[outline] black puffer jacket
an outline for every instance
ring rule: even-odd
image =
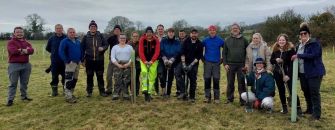
[[[81,47],[85,54],[84,57],[85,60],[94,60],[92,61],[100,60],[104,60],[104,53],[108,48],[108,44],[104,37],[103,36],[98,30],[95,35],[91,35],[90,31],[86,33],[88,34],[84,36],[81,42]],[[98,48],[101,47],[105,50],[99,52]]]

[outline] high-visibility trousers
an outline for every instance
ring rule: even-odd
[[[145,91],[146,91],[150,94],[152,94],[154,91],[154,87],[155,81],[157,77],[157,73],[158,61],[156,61],[151,65],[149,67],[141,61],[140,63],[141,71],[140,75],[141,87],[142,92]]]

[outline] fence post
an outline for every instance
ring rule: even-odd
[[[293,69],[292,84],[292,92],[291,97],[292,99],[291,104],[292,102],[291,107],[291,122],[293,122],[293,123],[297,121],[297,87],[298,71],[298,59],[295,59],[293,63]]]

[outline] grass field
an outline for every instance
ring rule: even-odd
[[[331,49],[325,49],[323,57],[327,72],[321,86],[322,108],[322,120],[310,122],[307,116],[300,118],[297,123],[291,123],[289,119],[290,114],[284,115],[279,112],[281,109],[277,91],[275,99],[275,112],[271,114],[264,113],[256,111],[252,113],[245,113],[243,107],[240,107],[237,100],[232,104],[206,104],[201,102],[204,97],[202,72],[203,68],[199,67],[197,95],[197,100],[195,104],[191,104],[176,100],[174,97],[166,101],[157,96],[151,103],[145,103],[141,94],[136,104],[132,104],[128,101],[112,101],[110,97],[105,98],[98,96],[97,86],[94,87],[94,94],[92,98],[86,98],[86,75],[83,68],[80,69],[79,81],[74,94],[79,98],[79,103],[71,105],[65,102],[63,96],[54,97],[50,97],[50,87],[51,75],[44,72],[50,63],[48,53],[44,52],[44,45],[47,41],[30,41],[36,50],[34,55],[31,56],[31,62],[33,66],[29,84],[28,92],[33,101],[29,102],[24,102],[19,99],[20,92],[17,92],[16,98],[12,107],[6,107],[7,89],[8,82],[7,69],[7,51],[4,49],[6,45],[6,41],[0,41],[0,101],[0,130],[16,129],[20,130],[25,129],[81,129],[85,130],[96,129],[159,129],[163,130],[168,129],[254,129],[263,130],[274,129],[298,129],[302,130],[317,129],[335,129],[335,99],[335,95],[334,54]],[[225,73],[222,66],[221,71],[221,84],[220,82],[222,102],[225,100],[226,80]],[[299,85],[298,91],[302,101],[303,110],[305,110],[305,102]],[[238,97],[237,90],[234,97]]]

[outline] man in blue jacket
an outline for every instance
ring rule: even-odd
[[[174,76],[174,70],[177,64],[177,63],[180,59],[181,44],[180,43],[177,39],[176,41],[174,30],[173,28],[169,28],[168,31],[168,37],[163,39],[161,42],[160,50],[161,54],[160,52],[162,58],[163,64],[160,64],[163,69],[163,71],[161,75],[160,76],[161,87],[163,91],[164,91],[163,96],[167,98],[170,96],[171,92],[171,88]],[[166,81],[167,75],[168,77],[168,81]],[[167,89],[166,87],[167,85]]]
[[[217,28],[213,25],[212,25],[208,27],[209,36],[203,40],[203,45],[205,50],[204,59],[204,70],[205,90],[205,98],[204,102],[209,103],[211,102],[211,82],[213,78],[214,103],[220,103],[220,89],[219,85],[220,75],[220,65],[222,61],[221,54],[221,48],[223,48],[224,42],[220,37],[216,35],[217,33]]]
[[[73,95],[74,89],[78,80],[79,69],[79,65],[81,61],[83,54],[80,44],[80,42],[76,37],[76,33],[74,28],[68,28],[67,33],[68,37],[62,40],[61,43],[59,50],[59,55],[65,64],[65,84],[64,88],[65,92],[65,96],[66,102],[71,103],[77,103],[76,99]]]
[[[58,54],[58,50],[60,45],[60,43],[66,36],[67,35],[63,34],[63,26],[60,24],[56,24],[55,27],[55,34],[49,38],[46,48],[46,52],[47,51],[52,54],[50,56],[51,62],[51,66],[52,80],[50,84],[52,89],[51,97],[52,95],[53,97],[58,95],[58,91],[59,75],[62,77],[61,82],[64,87],[65,77],[65,67],[64,62],[63,62]]]

